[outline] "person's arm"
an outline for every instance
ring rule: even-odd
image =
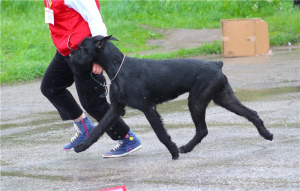
[[[100,35],[105,36],[107,36],[107,29],[103,21],[100,13],[97,7],[95,0],[65,0],[65,5],[69,7],[70,8],[72,8],[78,12],[88,24],[91,32],[92,36]],[[93,65],[92,70],[94,74],[99,74],[103,72],[103,68],[99,65],[95,63],[93,63]]]
[[[107,29],[103,21],[100,13],[97,7],[95,0],[64,0],[66,6],[67,6],[77,11],[83,18],[88,24],[91,32],[92,36],[100,35],[105,36],[107,36]]]

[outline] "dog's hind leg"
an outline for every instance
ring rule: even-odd
[[[273,139],[273,135],[266,129],[263,122],[258,115],[256,111],[250,109],[243,105],[236,97],[225,75],[224,78],[226,81],[222,89],[214,95],[213,100],[215,103],[238,115],[242,116],[246,118],[255,125],[258,131],[261,136],[268,140],[272,140]]]
[[[173,142],[172,141],[170,136],[167,132],[163,125],[163,123],[161,117],[158,113],[155,108],[153,108],[151,107],[143,111],[147,119],[151,125],[158,138],[167,148],[171,154],[172,155],[172,159],[177,159],[179,156],[179,150],[175,143]]]
[[[196,92],[191,91],[188,99],[188,104],[191,115],[196,128],[196,133],[194,137],[185,145],[181,147],[180,148],[180,153],[186,153],[192,151],[196,145],[200,143],[204,137],[208,134],[208,130],[206,125],[205,118],[206,109],[208,105],[211,100],[211,96],[210,91],[209,89],[202,90],[204,89],[199,90],[199,88]],[[198,93],[201,92],[203,93]]]

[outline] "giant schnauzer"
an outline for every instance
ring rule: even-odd
[[[114,123],[119,117],[125,115],[125,105],[142,111],[150,123],[158,138],[167,148],[171,154],[173,159],[178,159],[179,153],[186,153],[192,151],[197,144],[208,134],[205,118],[206,109],[211,100],[217,104],[236,114],[246,118],[255,125],[260,135],[268,140],[273,140],[273,135],[266,128],[256,112],[243,105],[236,97],[226,77],[222,72],[223,61],[208,61],[193,59],[171,59],[163,60],[141,59],[130,57],[125,57],[121,51],[112,43],[108,40],[118,40],[111,36],[95,36],[83,40],[79,46],[78,50],[72,52],[71,59],[75,66],[81,70],[91,70],[93,63],[99,64],[105,71],[110,79],[110,90],[109,95],[111,103],[111,107],[103,118],[91,133],[90,137],[83,142],[75,147],[75,152],[82,152],[88,148],[100,138]],[[163,125],[162,120],[156,109],[156,105],[173,99],[186,92],[189,92],[188,101],[188,106],[194,123],[196,127],[196,133],[192,139],[185,145],[179,148],[176,145],[171,139]]]

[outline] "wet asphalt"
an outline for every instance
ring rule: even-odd
[[[44,98],[39,89],[40,81],[17,85],[1,86],[1,190],[80,190],[93,191],[116,186],[125,185],[128,191],[181,191],[210,190],[215,191],[222,190],[300,190],[300,47],[289,48],[281,47],[273,50],[273,54],[259,56],[235,58],[222,58],[218,55],[204,58],[208,60],[222,60],[224,64],[223,71],[227,76],[238,98],[247,106],[257,111],[267,127],[274,135],[274,141],[267,141],[260,137],[255,127],[245,119],[212,104],[208,107],[206,118],[209,134],[191,153],[181,154],[178,160],[171,160],[171,156],[168,151],[159,141],[142,113],[128,108],[124,119],[134,132],[141,140],[143,145],[142,149],[129,156],[112,159],[103,159],[100,154],[111,149],[116,143],[105,135],[87,151],[79,154],[62,150],[63,145],[67,143],[75,133],[71,122],[62,122],[53,106]],[[173,101],[162,105],[158,107],[169,133],[176,144],[181,146],[189,141],[196,132],[189,114],[185,94]],[[71,91],[76,95],[75,88],[71,87]]]

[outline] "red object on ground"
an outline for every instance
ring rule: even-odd
[[[106,188],[108,189],[98,190],[99,191],[127,191],[126,187],[124,186],[118,186],[120,187]]]

